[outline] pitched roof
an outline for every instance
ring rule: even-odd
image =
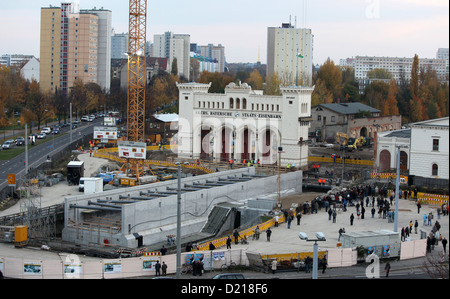
[[[317,105],[322,107],[336,112],[340,114],[350,115],[359,113],[361,111],[368,111],[372,113],[380,113],[381,111],[379,110],[364,104],[357,102],[355,103],[350,103],[328,104],[323,104]]]

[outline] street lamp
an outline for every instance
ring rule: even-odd
[[[394,232],[398,232],[398,226],[399,200],[400,179],[400,162],[401,152],[401,148],[407,148],[407,146],[403,145],[396,145],[397,151],[397,169],[396,182],[395,201],[395,205],[394,224]]]
[[[176,278],[180,280],[181,270],[181,164],[180,162],[176,162],[177,168],[178,183],[177,190],[177,226],[176,245],[177,249],[176,264]],[[188,165],[189,163],[184,161],[183,165]]]
[[[326,241],[326,239],[323,233],[321,232],[317,232],[316,235],[316,239],[309,239],[306,233],[302,232],[299,232],[298,235],[301,240],[305,240],[308,242],[314,242],[313,249],[313,266],[312,279],[318,279],[318,243],[316,242],[322,241]]]

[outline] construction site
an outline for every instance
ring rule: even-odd
[[[70,160],[85,160],[82,173],[78,173],[75,178],[94,177],[99,168],[107,164],[108,172],[113,173],[113,178],[100,190],[89,194],[80,192],[80,180],[74,182],[69,176],[48,174],[32,178],[26,176],[21,184],[19,204],[1,213],[0,221],[3,239],[19,247],[30,245],[45,246],[54,250],[104,257],[117,257],[127,252],[133,255],[158,249],[175,237],[182,238],[183,244],[206,242],[238,228],[245,229],[261,222],[261,217],[272,217],[274,209],[288,208],[292,206],[283,207],[282,198],[291,194],[300,194],[305,191],[326,192],[345,181],[356,182],[367,179],[372,166],[367,151],[356,151],[353,158],[333,160],[333,148],[310,147],[308,167],[301,169],[279,164],[262,165],[254,161],[239,161],[233,163],[178,159],[175,148],[148,147],[145,141],[145,96],[146,74],[145,69],[147,0],[129,0],[129,6],[128,100],[127,105],[127,139],[117,143],[118,147],[107,149],[98,149],[91,153],[74,152]],[[181,236],[177,236],[177,200],[181,198]],[[369,162],[359,162],[365,153]],[[65,186],[58,192],[54,191],[57,186]],[[100,164],[95,164],[92,159],[98,159]]]

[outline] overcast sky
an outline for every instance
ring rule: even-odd
[[[148,0],[148,19],[147,40],[153,41],[153,35],[170,31],[177,33],[190,34],[192,43],[203,45],[211,43],[224,45],[228,62],[257,62],[259,49],[262,63],[266,63],[267,43],[267,27],[278,27],[283,23],[289,22],[290,15],[293,25],[297,16],[297,27],[311,28],[314,35],[314,64],[322,64],[329,57],[338,64],[339,59],[361,55],[378,56],[413,57],[416,53],[422,58],[436,58],[437,48],[449,48],[449,0],[308,0],[228,0],[224,1],[194,0]],[[1,2],[0,11],[0,54],[30,54],[39,57],[40,37],[40,8],[72,1],[40,0],[13,0]],[[112,10],[113,26],[117,33],[128,32],[128,0],[79,0],[81,9],[102,8]]]

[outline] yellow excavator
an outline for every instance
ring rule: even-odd
[[[354,143],[349,145],[348,144],[348,149],[350,152],[354,150],[357,150],[362,148],[362,146],[366,144],[366,139],[363,137],[359,137],[361,138],[356,139]]]
[[[349,138],[347,134],[338,132],[336,134],[337,139],[336,137],[337,142],[342,146],[340,147],[346,147],[348,144]]]

